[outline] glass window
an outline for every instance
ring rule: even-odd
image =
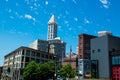
[[[40,63],[40,59],[36,59],[36,63]]]
[[[112,64],[116,65],[114,64],[120,64],[120,56],[113,56],[112,59]]]
[[[98,49],[98,52],[100,52],[100,49]]]
[[[22,56],[22,63],[24,60],[24,56]]]
[[[39,57],[40,57],[40,53],[37,53],[36,56]]]
[[[22,51],[22,55],[24,55],[24,48]]]
[[[30,60],[30,58],[28,57],[26,57],[25,62],[29,62]]]
[[[32,51],[31,56],[34,57],[35,57],[35,52]]]
[[[44,55],[46,56],[44,57],[48,59],[48,55]]]
[[[92,50],[92,53],[95,53],[95,50]]]
[[[42,58],[44,58],[44,54],[42,54]]]
[[[29,56],[30,56],[30,51],[28,50],[26,50],[26,55]]]
[[[35,58],[31,58],[31,61],[35,61]]]

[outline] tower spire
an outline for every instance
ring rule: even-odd
[[[52,40],[57,37],[57,27],[58,25],[54,15],[53,14],[48,22],[48,38],[47,36],[48,40]]]
[[[53,23],[57,24],[56,20],[54,15],[53,14],[48,22],[48,24],[52,24]]]

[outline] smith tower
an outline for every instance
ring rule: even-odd
[[[57,36],[57,28],[58,24],[57,23],[54,15],[52,15],[52,16],[48,22],[48,33],[47,40],[52,40],[56,38]]]

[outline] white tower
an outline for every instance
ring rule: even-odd
[[[48,22],[48,33],[47,40],[52,40],[57,37],[57,28],[58,24],[57,23],[54,15],[52,15],[52,16]]]

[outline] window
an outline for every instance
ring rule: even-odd
[[[29,62],[30,60],[30,58],[28,57],[26,57],[25,62]]]
[[[24,55],[24,48],[22,51],[22,55]]]
[[[120,56],[113,56],[112,59],[112,63],[113,65],[120,64]]]
[[[42,58],[44,58],[44,54],[42,54]]]
[[[98,54],[100,51],[100,49],[98,49]]]
[[[35,52],[32,51],[31,56],[34,57],[35,57]]]
[[[40,53],[37,53],[36,56],[39,57],[40,57]]]
[[[92,50],[92,53],[95,53],[95,50]]]
[[[40,61],[40,59],[36,59],[36,63],[39,63]]]
[[[22,56],[22,63],[24,60],[24,56]]]
[[[82,49],[80,49],[80,53],[82,53]]]
[[[35,61],[35,58],[31,58],[31,61]]]
[[[30,51],[28,50],[26,50],[26,56],[30,56]]]

